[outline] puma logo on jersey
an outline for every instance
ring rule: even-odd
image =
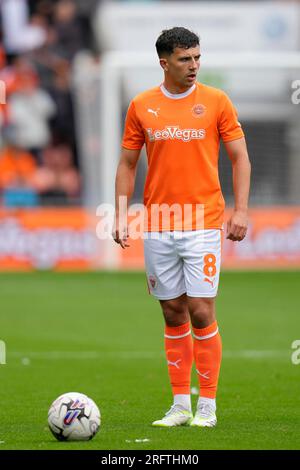
[[[207,278],[206,279],[205,277],[204,282],[206,282],[210,283],[212,287],[214,287],[213,282],[214,284],[214,280],[211,280]]]
[[[161,130],[154,130],[151,128],[146,129],[148,136],[150,141],[163,140],[175,140],[173,139],[181,140],[184,142],[188,142],[195,139],[204,139],[206,135],[205,129],[182,129],[178,126],[167,126]]]
[[[154,110],[150,108],[149,107],[147,111],[149,111],[147,112],[154,114],[157,118],[158,116],[158,112],[160,109],[161,108],[156,108],[158,109]]]
[[[180,368],[178,364],[180,361],[181,363],[181,359],[176,360],[178,361],[172,362],[168,360],[168,365],[170,365],[176,367],[177,369],[181,369]]]

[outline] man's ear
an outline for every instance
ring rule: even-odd
[[[160,61],[159,59],[160,64],[164,71],[168,71],[168,64],[166,59],[164,58],[160,58]]]

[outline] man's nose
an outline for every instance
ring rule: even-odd
[[[190,64],[190,69],[196,69],[197,67],[197,63],[193,58],[192,61]]]

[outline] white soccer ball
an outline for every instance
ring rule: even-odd
[[[75,392],[70,392],[60,396],[51,404],[48,414],[48,422],[50,430],[55,437],[60,441],[84,441],[92,439],[98,431],[101,423],[101,418],[99,409],[92,399],[83,394]]]

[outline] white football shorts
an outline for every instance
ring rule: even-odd
[[[176,298],[185,293],[191,297],[215,297],[217,294],[219,279],[221,258],[221,230],[217,229],[205,229],[196,231],[152,232],[146,232],[144,242],[144,251],[146,271],[149,290],[152,295],[160,300],[168,300]]]

